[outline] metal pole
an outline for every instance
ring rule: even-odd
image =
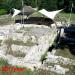
[[[38,7],[37,2],[39,1],[36,0],[36,7],[38,11]]]
[[[24,9],[22,10],[23,14],[22,18],[22,22],[24,25]],[[22,0],[22,9],[24,5],[24,1]]]
[[[69,19],[69,26],[71,22],[72,10],[73,7],[75,5],[72,3],[71,11]]]
[[[36,1],[36,8],[37,6],[37,0]]]

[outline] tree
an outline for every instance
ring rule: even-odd
[[[57,8],[60,9],[64,8],[64,0],[57,0]]]
[[[57,0],[41,0],[41,2],[39,6],[41,8],[43,8],[49,10],[56,10],[57,8]]]
[[[75,4],[75,1],[73,0],[23,0],[24,1],[24,5],[28,5],[34,7],[38,7],[40,9],[53,10],[65,8],[65,11],[70,11],[70,9],[73,2],[74,4],[75,7]],[[9,11],[13,8],[20,9],[22,9],[22,0],[4,0],[0,0],[0,9],[7,9],[5,10]],[[74,7],[74,10],[75,8]]]

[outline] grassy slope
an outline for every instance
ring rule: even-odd
[[[70,15],[70,13],[66,13],[62,12],[58,14],[55,19],[58,20],[57,17],[57,16],[61,19],[63,20],[64,17],[67,21],[69,21]],[[73,12],[71,15],[71,21],[74,22],[75,20],[75,14]],[[63,17],[63,18],[62,19],[62,17]]]

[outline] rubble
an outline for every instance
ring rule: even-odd
[[[52,55],[51,53],[48,53],[46,58],[47,58],[46,62],[53,63],[59,63],[65,65],[69,65],[67,64],[71,65],[75,65],[74,61],[75,63],[75,60],[73,60],[69,58],[65,58],[61,56]]]
[[[61,74],[65,74],[65,73],[70,70],[68,68],[64,68],[59,65],[56,64],[59,63],[65,65],[69,64],[70,65],[75,65],[75,60],[69,59],[70,58],[65,58],[61,56],[56,56],[55,54],[56,50],[52,50],[54,51],[48,53],[48,51],[47,53],[48,49],[52,44],[53,43],[56,36],[56,29],[47,27],[48,26],[40,25],[41,26],[35,25],[31,25],[33,24],[27,25],[23,25],[17,24],[13,26],[10,26],[9,24],[8,29],[6,26],[2,27],[0,27],[0,29],[5,29],[5,30],[0,30],[1,34],[2,32],[3,34],[2,33],[3,39],[0,40],[3,40],[1,45],[0,48],[0,58],[2,58],[7,61],[8,61],[8,63],[14,66],[17,65],[17,66],[21,66],[29,68],[32,70],[36,69],[34,67],[48,70],[54,72]],[[25,54],[25,56],[23,57],[17,56],[19,57],[14,56],[14,54],[10,54],[5,51],[9,50],[5,48],[8,46],[4,44],[5,39],[6,40],[10,38],[12,38],[12,41],[23,41],[21,42],[26,43],[28,42],[28,43],[29,44],[29,43],[28,40],[29,41],[35,44],[36,45],[29,46],[31,45],[25,45],[25,44],[24,45],[18,44],[20,45],[12,43],[11,45],[11,49],[10,51],[14,53],[17,52],[21,52]],[[42,65],[41,59],[42,55],[43,55],[47,52],[46,60],[43,63]],[[48,65],[45,64],[48,63],[52,63],[57,65],[52,66]],[[17,31],[21,31],[21,33],[15,32]],[[5,31],[6,30],[7,30],[7,32]],[[28,31],[27,29],[28,27]],[[11,33],[10,31],[11,29]],[[14,28],[11,28],[12,27]]]

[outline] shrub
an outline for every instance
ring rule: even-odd
[[[7,10],[5,9],[0,9],[0,15],[3,15],[7,13]]]

